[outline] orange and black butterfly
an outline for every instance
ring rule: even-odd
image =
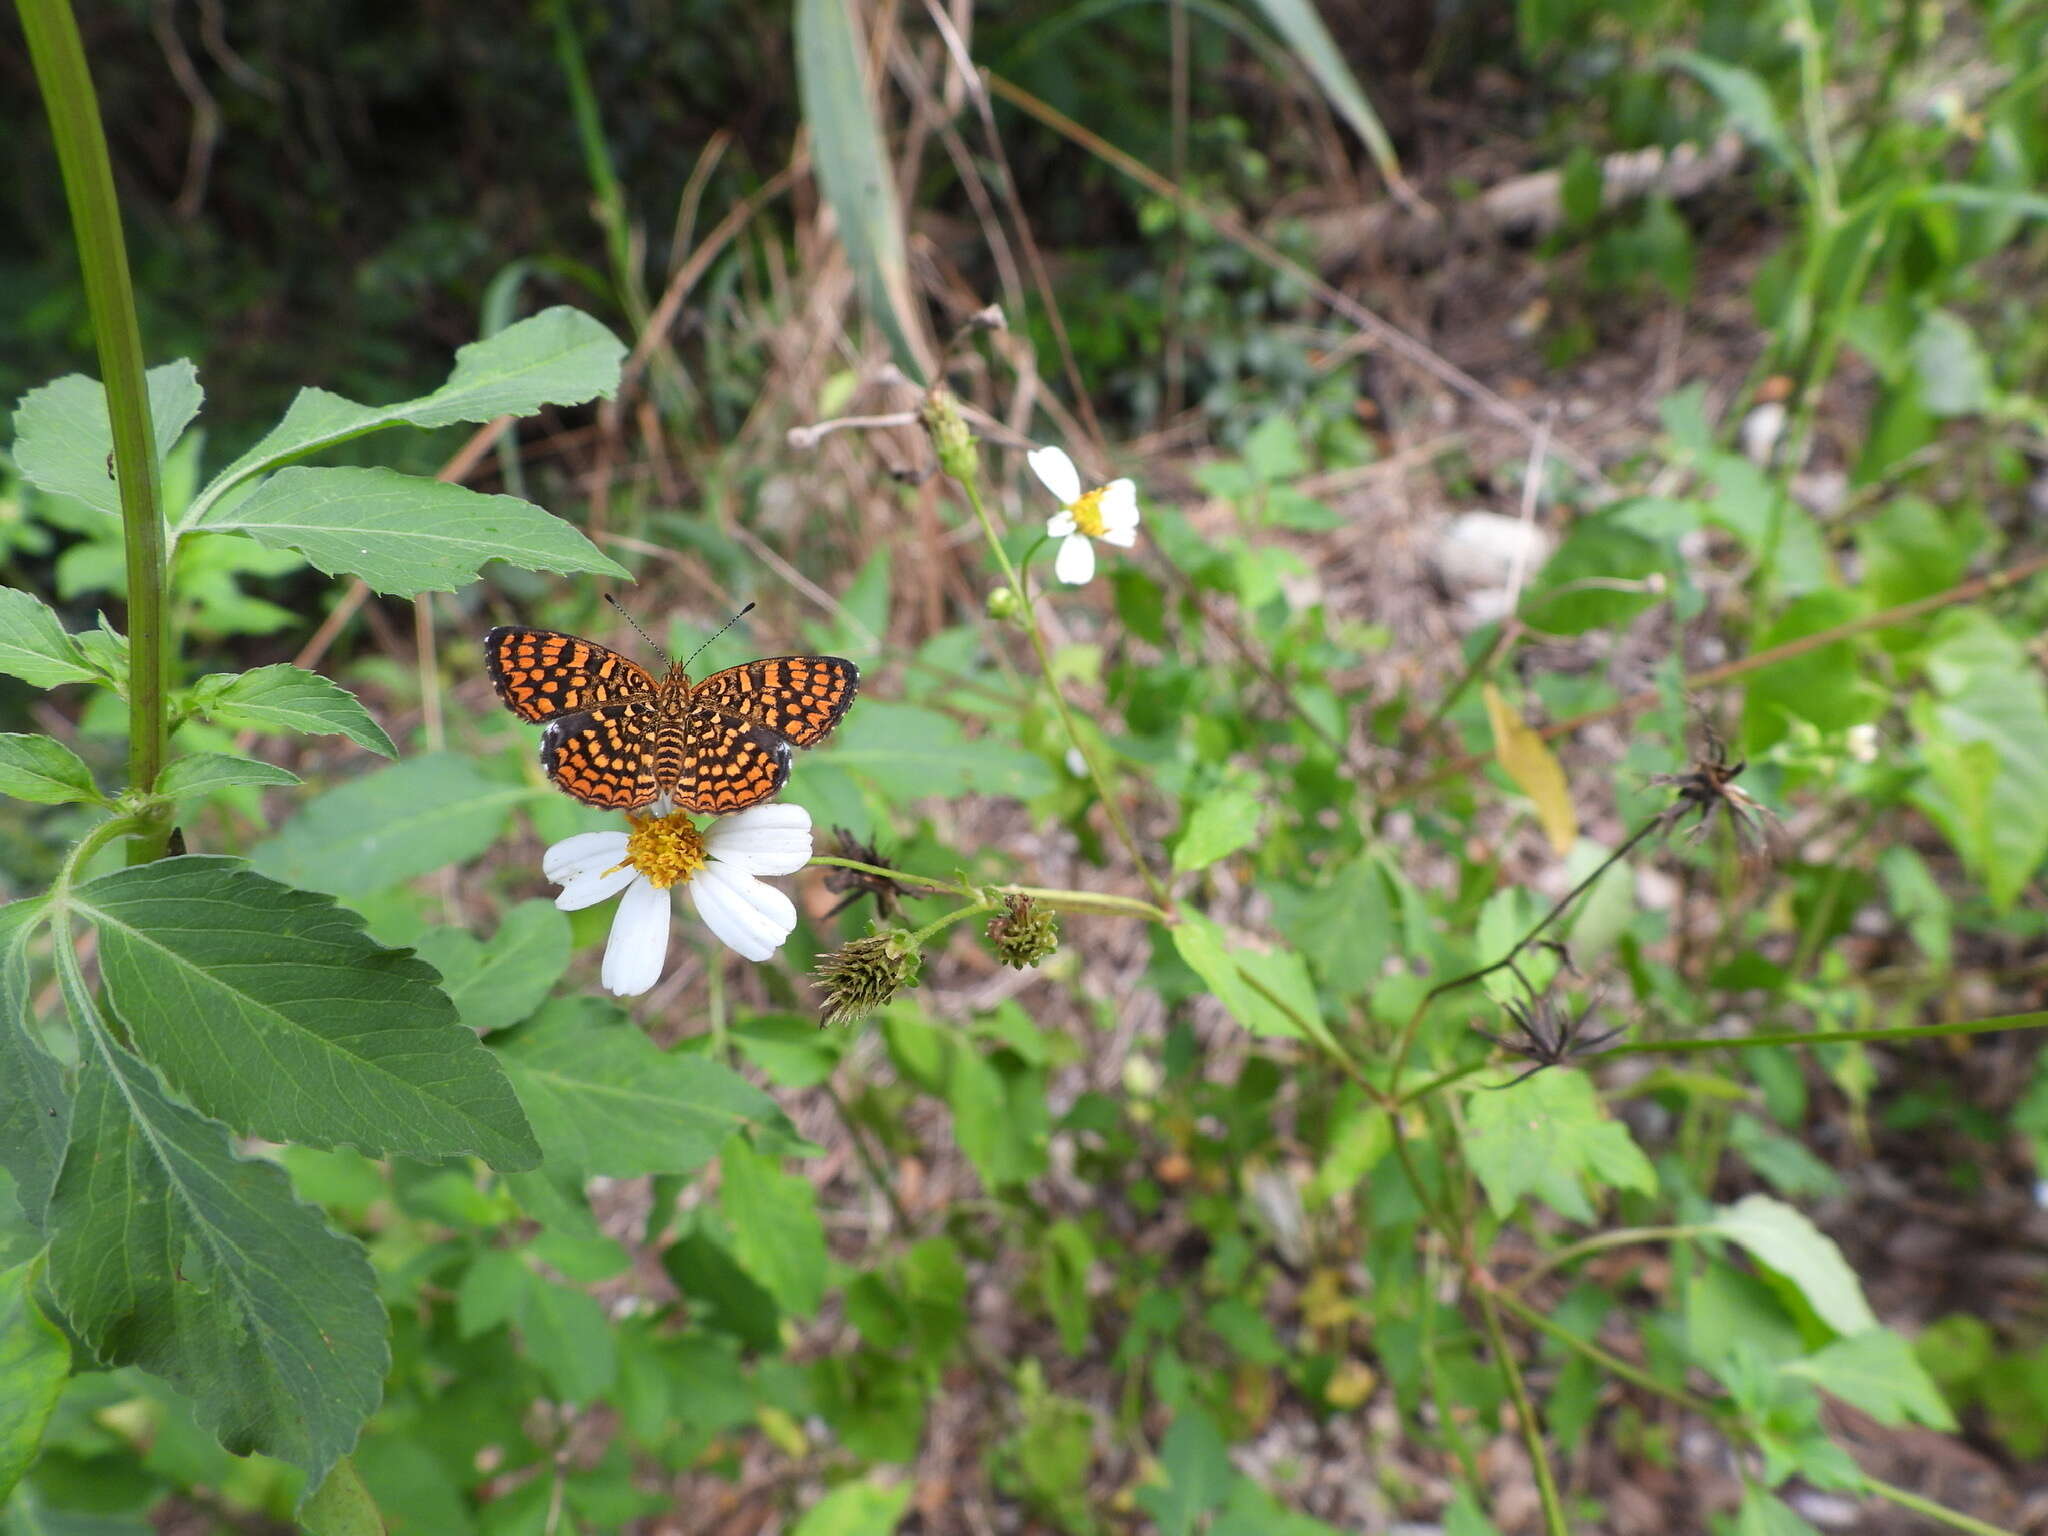
[[[486,667],[502,701],[523,720],[548,723],[539,752],[543,767],[557,787],[587,805],[630,811],[662,801],[694,813],[728,814],[758,804],[776,794],[786,781],[794,748],[815,746],[831,732],[856,697],[859,671],[852,662],[832,656],[789,656],[758,660],[716,672],[692,685],[683,665],[673,665],[663,679],[615,651],[577,637],[542,629],[503,625],[489,631],[484,640]]]

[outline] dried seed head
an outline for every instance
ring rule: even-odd
[[[887,1005],[902,989],[915,985],[921,968],[921,958],[912,935],[903,929],[892,929],[850,942],[819,959],[812,974],[824,996],[822,1023],[837,1025],[859,1020]]]

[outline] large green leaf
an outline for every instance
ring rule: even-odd
[[[1823,731],[1836,732],[1877,717],[1890,702],[1887,694],[1859,676],[1856,641],[1846,639],[1819,646],[1801,655],[1760,668],[1749,678],[1744,707],[1744,738],[1751,750],[1761,750],[1785,736],[1791,720],[1803,720]],[[1859,617],[1864,607],[1857,595],[1837,589],[1811,591],[1789,603],[1755,643],[1761,651],[1835,628]]]
[[[1479,1089],[1466,1099],[1465,1152],[1496,1216],[1507,1217],[1524,1194],[1537,1196],[1567,1218],[1588,1223],[1595,1217],[1583,1183],[1655,1193],[1656,1173],[1623,1124],[1605,1115],[1589,1079],[1580,1071],[1559,1068],[1543,1071],[1511,1087]]]
[[[792,1536],[891,1536],[906,1514],[914,1488],[907,1482],[888,1487],[870,1480],[844,1484],[825,1495],[800,1518],[793,1529]]]
[[[97,928],[104,982],[139,1051],[200,1108],[243,1134],[324,1146],[351,1145],[370,1155],[476,1155],[506,1169],[533,1166],[539,1153],[509,1084],[491,1053],[459,1021],[430,968],[407,951],[382,950],[364,935],[361,918],[323,896],[282,886],[228,859],[190,855],[114,872],[79,887],[71,902]]]
[[[73,499],[111,517],[120,516],[119,486],[108,465],[114,446],[105,392],[100,382],[82,375],[68,375],[28,393],[15,413],[14,459],[24,478],[41,489]],[[148,370],[147,381],[153,432],[160,463],[199,410],[202,394],[194,365],[183,359]]]
[[[1310,0],[1258,0],[1261,9],[1337,110],[1360,137],[1388,183],[1403,187],[1392,143],[1348,63]]]
[[[70,1351],[60,1330],[42,1314],[33,1295],[36,1266],[31,1261],[0,1272],[0,1501],[4,1501],[38,1453],[45,1425],[70,1374]]]
[[[365,406],[320,389],[302,389],[278,425],[210,484],[197,504],[201,510],[220,501],[230,489],[253,476],[382,428],[402,424],[428,428],[463,422],[487,422],[501,415],[525,416],[548,404],[571,405],[614,392],[625,348],[602,324],[574,309],[559,305],[460,349],[447,384],[423,397],[387,406]]]
[[[101,797],[88,766],[68,747],[44,734],[0,734],[0,795],[30,802],[51,804],[100,801]]]
[[[1747,1249],[1753,1257],[1795,1285],[1822,1321],[1847,1337],[1880,1327],[1857,1279],[1838,1246],[1798,1210],[1768,1195],[1752,1194],[1716,1213],[1711,1230]]]
[[[662,1052],[614,1006],[592,999],[560,999],[544,1008],[529,1024],[494,1044],[528,1114],[551,1171],[620,1176],[691,1173],[717,1155],[740,1126],[781,1120],[772,1100],[724,1066],[703,1057]]]
[[[1253,842],[1263,815],[1263,803],[1246,789],[1227,789],[1201,797],[1190,814],[1173,852],[1173,868],[1177,873],[1203,869]]]
[[[210,531],[241,531],[270,546],[294,549],[323,572],[358,576],[377,591],[406,597],[429,591],[453,591],[473,581],[484,563],[495,558],[520,568],[628,576],[626,569],[601,553],[574,526],[528,502],[375,467],[293,467],[279,471],[247,496],[215,512],[205,527]]]
[[[1914,785],[1913,798],[1950,840],[2001,910],[2011,905],[2048,856],[2048,688],[2025,651],[1988,614],[1956,611],[1940,619],[1925,658],[1933,692],[1915,696],[1909,711],[1930,776]]]
[[[82,1072],[71,1145],[50,1206],[49,1284],[74,1333],[109,1368],[133,1364],[171,1381],[192,1399],[199,1419],[233,1453],[260,1451],[298,1465],[314,1485],[349,1448],[379,1399],[389,1358],[384,1310],[361,1245],[332,1231],[317,1212],[296,1202],[281,1168],[233,1155],[225,1128],[164,1097],[147,1065],[104,1038],[105,1024],[92,1023],[99,1047]],[[91,1008],[67,985],[75,1010]]]
[[[570,952],[569,919],[549,901],[530,899],[507,912],[489,943],[482,943],[463,929],[444,927],[431,930],[417,942],[418,953],[441,974],[442,985],[466,1025],[480,1033],[503,1028],[527,1018],[544,999],[567,966]]]
[[[173,799],[205,797],[227,788],[289,786],[300,782],[297,775],[271,764],[226,753],[200,752],[176,759],[166,765],[156,784],[157,792]]]
[[[733,1231],[733,1251],[750,1275],[788,1312],[808,1316],[816,1310],[824,1294],[828,1255],[814,1187],[803,1177],[782,1171],[777,1158],[737,1142],[728,1147],[721,1161],[722,1180],[721,1203]]]
[[[1938,1430],[1953,1431],[1957,1427],[1954,1415],[1906,1340],[1892,1329],[1870,1329],[1835,1341],[1810,1357],[1783,1365],[1785,1373],[1804,1377],[1885,1424],[1898,1427],[1913,1421]]]
[[[1296,952],[1286,949],[1259,950],[1233,939],[1220,925],[1200,914],[1187,911],[1170,931],[1176,951],[1238,1022],[1258,1035],[1301,1037],[1305,1022],[1312,1030],[1320,1025],[1320,1013],[1306,963]]]
[[[367,894],[477,856],[495,841],[512,809],[550,791],[486,776],[470,759],[452,754],[429,754],[365,775],[318,796],[277,833],[251,851],[251,867],[289,884],[345,895]]]
[[[921,380],[905,242],[895,190],[895,176],[884,146],[877,107],[867,79],[869,53],[856,28],[846,0],[797,0],[794,21],[798,89],[820,191],[836,216],[837,228],[864,305],[888,335],[900,366]]]
[[[57,1060],[44,1048],[36,1029],[28,948],[43,902],[25,901],[12,904],[0,913],[0,1085],[0,1164],[14,1179],[16,1197],[28,1219],[40,1228],[69,1134],[71,1094]]]
[[[90,681],[98,674],[85,664],[54,611],[31,593],[12,587],[0,587],[0,671],[43,689],[73,682]]]
[[[201,677],[189,691],[189,707],[193,713],[222,726],[269,732],[285,731],[306,734],[339,734],[386,758],[397,758],[396,747],[355,696],[323,676],[284,662],[238,674],[220,673]]]

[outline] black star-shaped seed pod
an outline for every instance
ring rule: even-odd
[[[841,900],[826,914],[827,918],[839,915],[854,904],[864,895],[872,894],[875,898],[877,913],[886,919],[894,919],[900,911],[899,891],[895,880],[866,871],[834,867],[823,881],[827,890],[844,893]],[[882,868],[889,867],[873,841],[861,841],[845,828],[834,827],[837,856]]]
[[[1523,1002],[1511,1000],[1501,1005],[1515,1028],[1514,1034],[1497,1034],[1474,1025],[1474,1031],[1506,1051],[1529,1060],[1533,1065],[1508,1082],[1494,1086],[1503,1088],[1516,1085],[1546,1068],[1563,1064],[1572,1056],[1597,1050],[1622,1032],[1619,1026],[1590,1035],[1583,1033],[1602,1000],[1598,990],[1578,1014],[1570,1014],[1554,997],[1544,994]]]
[[[1673,801],[1658,817],[1668,834],[1689,815],[1694,817],[1688,840],[1698,843],[1718,816],[1729,824],[1739,851],[1747,858],[1768,858],[1781,830],[1774,814],[1735,783],[1747,766],[1746,759],[1730,760],[1722,742],[1710,732],[1707,753],[1697,758],[1687,773],[1651,775],[1650,783],[1671,787],[1675,792]]]

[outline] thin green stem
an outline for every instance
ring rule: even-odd
[[[1069,741],[1080,754],[1115,833],[1133,861],[1155,902],[1162,908],[1172,908],[1171,897],[1142,854],[1092,746],[1080,732],[1054,674],[1051,656],[1029,599],[1028,591],[1005,548],[979,488],[978,475],[954,476],[969,501],[1007,585],[1018,596],[1022,620],[1041,669],[1041,673]]]
[[[1500,1323],[1498,1308],[1492,1288],[1482,1284],[1472,1286],[1497,1365],[1515,1408],[1519,1428],[1532,1463],[1549,1536],[1570,1536],[1570,1530],[1542,1436],[1542,1429],[1520,1371]]]
[[[2008,1528],[1996,1526],[1945,1506],[1914,1492],[1865,1474],[1865,1485],[1868,1491],[1899,1506],[1957,1530],[1973,1533],[1973,1536],[2014,1536]]]
[[[90,72],[69,0],[16,0],[33,66],[48,115],[70,212],[108,406],[124,531],[129,655],[129,790],[142,795],[153,791],[168,750],[166,696],[169,659],[165,542],[159,477],[139,326],[109,157]],[[132,834],[129,862],[141,864],[162,855],[170,831],[167,806],[140,820]]]
[[[1709,1227],[1694,1225],[1670,1225],[1611,1229],[1567,1246],[1547,1255],[1516,1281],[1510,1289],[1515,1294],[1526,1292],[1530,1286],[1554,1271],[1583,1257],[1612,1248],[1665,1240],[1674,1240],[1711,1231]]]
[[[1795,1045],[1813,1046],[1859,1042],[1950,1037],[2028,1028],[2048,1028],[2048,1010],[1938,1025],[1822,1031],[1791,1031],[1744,1036],[1628,1043],[1603,1050],[1584,1058],[1588,1062],[1631,1055],[1660,1054],[1689,1054],[1714,1050]]]
[[[1601,1369],[1644,1390],[1662,1396],[1699,1415],[1710,1418],[1724,1418],[1726,1410],[1711,1400],[1661,1381],[1640,1367],[1574,1334],[1510,1292],[1498,1291],[1493,1294],[1497,1304],[1528,1325],[1548,1335]]]
[[[1004,884],[986,888],[999,894],[1024,896],[1058,910],[1136,917],[1168,926],[1175,920],[1169,911],[1140,899],[1112,894],[1012,884]],[[955,881],[935,878],[840,857],[820,855],[813,858],[811,864],[847,869],[884,878],[902,888],[922,887],[927,893],[974,897],[983,889]]]
[[[1391,1102],[1398,1107],[1427,1098],[1443,1088],[1485,1069],[1492,1063],[1491,1057],[1450,1069],[1401,1094]]]

